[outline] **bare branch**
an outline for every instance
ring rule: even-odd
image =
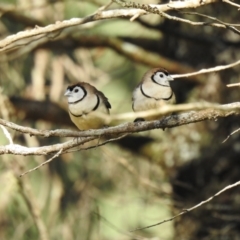
[[[10,144],[13,144],[13,141],[11,136],[8,130],[2,125],[0,127],[1,127],[4,134],[8,140]]]
[[[65,29],[76,26],[99,20],[103,20],[106,19],[123,17],[128,18],[141,14],[147,14],[146,10],[138,9],[117,9],[115,10],[101,11],[83,18],[73,18],[69,20],[65,20],[61,22],[59,21],[54,24],[51,24],[45,27],[37,27],[37,26],[33,29],[25,31],[19,32],[16,34],[9,36],[3,40],[0,41],[0,52],[5,52],[18,47],[22,46],[26,46],[32,42],[41,41],[41,45],[45,41],[45,42],[51,39],[55,38]],[[217,1],[215,0],[207,0],[203,1],[195,0],[190,1],[178,2],[172,2],[168,4],[154,5],[149,5],[153,8],[159,9],[157,11],[163,12],[168,11],[174,9],[178,9],[195,8],[203,5],[210,4]],[[45,40],[41,39],[46,38]]]
[[[231,136],[240,131],[240,128],[238,128],[238,129],[234,131],[230,134],[227,136],[227,138],[221,143],[225,143]]]
[[[226,85],[228,87],[233,87],[240,86],[240,83],[235,83]]]
[[[141,230],[149,228],[160,225],[167,222],[171,221],[178,217],[183,215],[194,210],[199,207],[200,207],[205,204],[209,202],[224,192],[239,185],[240,185],[240,181],[237,182],[231,185],[229,185],[218,192],[206,200],[201,202],[198,204],[190,208],[184,210],[178,214],[168,219],[166,219],[162,221],[155,224],[150,225],[142,228],[138,228],[130,231],[131,232],[138,231],[136,230]]]
[[[214,21],[216,21],[224,25],[229,26],[238,26],[239,28],[240,24],[228,23],[222,21],[215,17],[210,16],[205,14],[194,12],[180,12],[183,14],[196,15],[204,17],[210,19]]]
[[[180,120],[185,115],[195,115],[200,116],[202,112],[196,113],[189,112],[191,113],[187,113],[179,115],[172,115],[172,116],[163,118],[161,121],[157,121],[138,123],[127,123],[112,127],[100,129],[83,131],[59,130],[39,130],[27,127],[24,127],[0,118],[0,124],[20,132],[32,135],[46,137],[54,136],[63,137],[79,137],[98,136],[102,136],[106,135],[137,132],[144,131],[157,128],[155,127],[155,123],[163,122],[164,119],[171,119],[173,125],[165,124],[167,123],[158,125],[158,128],[166,128],[179,126],[177,121],[173,121],[173,119],[179,117]],[[238,114],[240,107],[240,102],[237,102],[223,105],[204,102],[202,103],[193,103],[173,105],[167,105],[163,106],[159,109],[151,110],[140,112],[134,112],[126,113],[115,115],[102,115],[96,114],[97,117],[102,117],[106,124],[107,125],[113,122],[127,120],[134,120],[135,118],[154,117],[152,116],[158,117],[165,116],[174,112],[212,109],[208,111],[210,115],[212,110],[216,115],[216,117],[225,117],[229,113],[234,114]],[[187,122],[184,124],[193,123],[191,122]]]
[[[97,136],[101,136],[111,134],[116,134],[134,132],[145,131],[149,130],[154,127],[152,123],[159,122],[159,121],[146,122],[142,123],[128,123],[117,126],[106,128],[93,130],[81,131],[57,130],[53,130],[49,131],[45,130],[39,130],[31,128],[25,127],[0,119],[0,124],[18,131],[29,134],[39,136],[48,137],[52,136],[67,137],[80,137]],[[236,111],[233,113],[237,113],[240,109],[240,102],[235,102],[237,103],[232,103],[223,105],[207,103],[196,103],[173,105],[167,105],[157,110],[151,110],[140,112],[135,113],[133,112],[110,116],[108,115],[101,115],[103,119],[106,118],[105,121],[106,124],[117,120],[126,120],[138,118],[142,117],[142,118],[151,116],[160,116],[170,114],[173,112],[181,111],[200,110],[205,110],[210,108],[219,116],[226,116],[229,112]],[[159,128],[173,127],[178,126],[176,121],[172,126],[169,125],[159,126]],[[164,119],[168,118],[172,119],[177,117],[181,118],[184,114],[179,115],[173,115]],[[188,115],[192,113],[184,113]]]
[[[238,103],[232,103],[230,106],[229,104],[223,105],[216,104],[205,102],[199,102],[197,103],[180,104],[174,105],[165,105],[158,109],[150,110],[139,112],[132,112],[109,116],[109,115],[102,117],[105,118],[106,124],[110,124],[111,122],[118,121],[129,120],[133,120],[137,118],[154,117],[158,117],[165,116],[172,113],[173,112],[178,112],[196,110],[202,110],[212,108],[216,110],[220,110],[222,111],[229,110],[229,107],[234,109],[235,110],[240,111]]]
[[[211,68],[206,69],[202,69],[196,72],[184,74],[180,74],[172,75],[174,79],[175,78],[179,78],[195,76],[196,75],[209,73],[214,72],[225,70],[229,68],[235,67],[236,66],[240,64],[240,60],[239,60],[235,62],[227,65],[222,65]]]
[[[51,145],[50,146],[34,147],[29,148],[27,147],[15,144],[12,145],[0,146],[0,155],[3,154],[7,154],[22,155],[26,156],[27,155],[46,155],[48,154],[57,152],[61,150],[65,151],[69,149],[80,145],[84,143],[92,140],[96,138],[97,137],[87,137],[85,138],[75,138],[71,140],[64,143]]]
[[[74,152],[82,150],[87,150],[95,148],[106,145],[108,143],[116,141],[121,139],[128,135],[129,134],[122,134],[122,135],[115,137],[114,137],[110,139],[102,141],[104,142],[99,143],[99,142],[95,145],[94,145],[87,147],[79,147],[79,146],[75,149],[71,149],[64,152],[65,153],[63,154],[68,153]],[[99,140],[100,142],[100,138],[99,136]]]
[[[240,5],[228,0],[222,0],[222,1],[227,3],[233,6],[240,8]],[[239,9],[238,8],[238,10],[239,10]]]
[[[224,23],[221,21],[215,18],[210,17],[206,15],[204,16],[210,18],[215,21],[219,22],[220,23],[201,22],[196,22],[186,19],[174,16],[172,16],[163,12],[164,11],[159,10],[159,8],[153,5],[149,4],[141,4],[133,2],[126,2],[122,0],[113,0],[117,3],[124,7],[142,9],[149,13],[157,14],[167,19],[181,22],[196,26],[203,26],[207,25],[217,27],[223,28],[227,28],[233,31],[238,34],[240,34],[240,31],[234,27]],[[135,19],[142,14],[137,14],[139,15],[135,15],[131,20],[134,18]],[[173,7],[172,6],[172,10],[178,10]]]
[[[183,12],[184,14],[195,15],[201,16],[212,20],[219,23],[220,24],[213,23],[203,22],[203,24],[199,24],[202,22],[193,22],[195,23],[191,25],[205,25],[217,27],[226,28],[236,33],[236,34],[240,34],[240,31],[236,28],[233,26],[240,26],[239,24],[236,24],[226,23],[214,17],[203,14],[192,12]]]
[[[132,234],[128,232],[124,232],[126,231],[120,229],[112,223],[109,221],[104,217],[98,213],[96,212],[92,212],[99,218],[107,225],[112,229],[121,234],[123,234],[129,237],[129,239],[143,240],[147,240],[150,238],[146,238],[141,236],[136,235],[132,235]]]
[[[19,177],[25,176],[24,175],[36,170],[48,163],[55,159],[56,158],[61,155],[62,151],[62,149],[60,149],[55,155],[46,161],[35,167],[21,174],[20,175]]]
[[[191,105],[196,107],[196,109],[206,109],[199,111],[193,111],[176,115],[167,116],[159,120],[140,122],[129,122],[117,126],[99,129],[96,129],[84,131],[75,131],[60,129],[48,131],[46,130],[39,130],[27,127],[23,127],[13,123],[0,119],[0,124],[23,133],[45,137],[55,136],[64,137],[78,137],[63,143],[47,146],[29,148],[14,144],[12,145],[0,146],[0,154],[34,155],[45,155],[57,152],[61,149],[65,152],[67,150],[80,145],[84,143],[103,136],[107,137],[111,139],[122,134],[126,134],[162,128],[162,129],[175,127],[188,124],[212,119],[215,120],[219,118],[228,116],[240,113],[240,102],[223,105],[210,104],[204,105]],[[179,110],[179,105],[174,106],[170,106],[162,112],[173,111],[174,107]],[[136,116],[141,114],[145,114],[145,112],[137,113]],[[188,104],[186,104],[186,109],[187,109]],[[159,112],[161,112],[160,108]]]

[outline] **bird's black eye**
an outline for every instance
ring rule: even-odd
[[[159,74],[160,78],[163,78],[164,76],[165,75],[161,73]]]
[[[74,91],[76,94],[79,90],[80,89],[75,89]]]

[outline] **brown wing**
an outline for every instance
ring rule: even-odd
[[[107,97],[101,92],[96,89],[96,92],[100,97],[103,101],[103,102],[105,105],[107,109],[111,109],[111,104],[109,102]]]

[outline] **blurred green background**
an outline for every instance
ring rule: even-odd
[[[151,228],[130,233],[133,229],[153,224],[168,218],[206,199],[227,185],[239,180],[240,172],[240,139],[238,133],[234,135],[224,144],[222,142],[231,132],[239,128],[239,117],[233,116],[217,121],[210,121],[164,130],[155,130],[130,136],[119,141],[94,149],[64,154],[45,166],[21,178],[18,175],[50,158],[51,156],[28,156],[0,155],[0,239],[17,240],[24,239],[94,239],[110,240],[120,239],[240,239],[239,203],[239,189],[235,188],[223,194],[209,203],[173,221]],[[56,129],[61,128],[76,129],[68,117],[66,100],[63,94],[68,85],[80,81],[86,81],[95,86],[107,96],[112,106],[111,114],[127,112],[131,112],[131,92],[146,71],[152,67],[163,66],[173,75],[229,63],[239,60],[240,36],[228,29],[205,26],[195,26],[164,19],[157,15],[149,14],[132,22],[124,18],[97,21],[63,30],[61,34],[53,38],[43,38],[43,42],[32,42],[0,54],[0,117],[23,126],[28,126],[39,129]],[[70,0],[30,0],[6,1],[0,0],[0,38],[3,39],[12,34],[36,27],[46,26],[55,22],[75,18],[80,18],[92,14],[109,1],[99,0],[78,1]],[[226,84],[239,82],[239,66],[225,71],[189,78],[176,79],[172,86],[176,95],[178,103],[206,101],[217,103],[228,103],[240,100],[239,88],[227,88]],[[220,19],[225,22],[239,23],[239,13],[236,8],[225,3],[218,2],[194,10]],[[67,140],[62,138],[41,138],[25,135],[9,130],[14,143],[29,147],[50,145]],[[191,15],[173,10],[168,14],[196,21],[211,21],[197,15]],[[0,145],[6,145],[8,141],[0,129]],[[112,4],[107,10],[121,8],[117,4]],[[139,2],[149,4],[157,1],[144,0]]]

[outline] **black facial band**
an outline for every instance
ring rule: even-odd
[[[161,86],[165,87],[169,87],[169,85],[164,85],[159,83],[154,80],[154,76],[155,74],[151,76],[151,80],[155,83]]]
[[[85,88],[81,87],[82,91],[83,89],[84,94],[82,98],[74,102],[68,102],[68,104],[75,104],[83,100],[87,95],[87,90],[86,92]]]
[[[100,100],[98,95],[96,95],[97,97],[97,102],[95,106],[92,110],[93,111],[95,111],[98,107],[100,103]]]
[[[142,88],[142,83],[140,87],[141,92],[144,96],[148,98],[152,98],[152,97],[144,93],[143,89]]]

